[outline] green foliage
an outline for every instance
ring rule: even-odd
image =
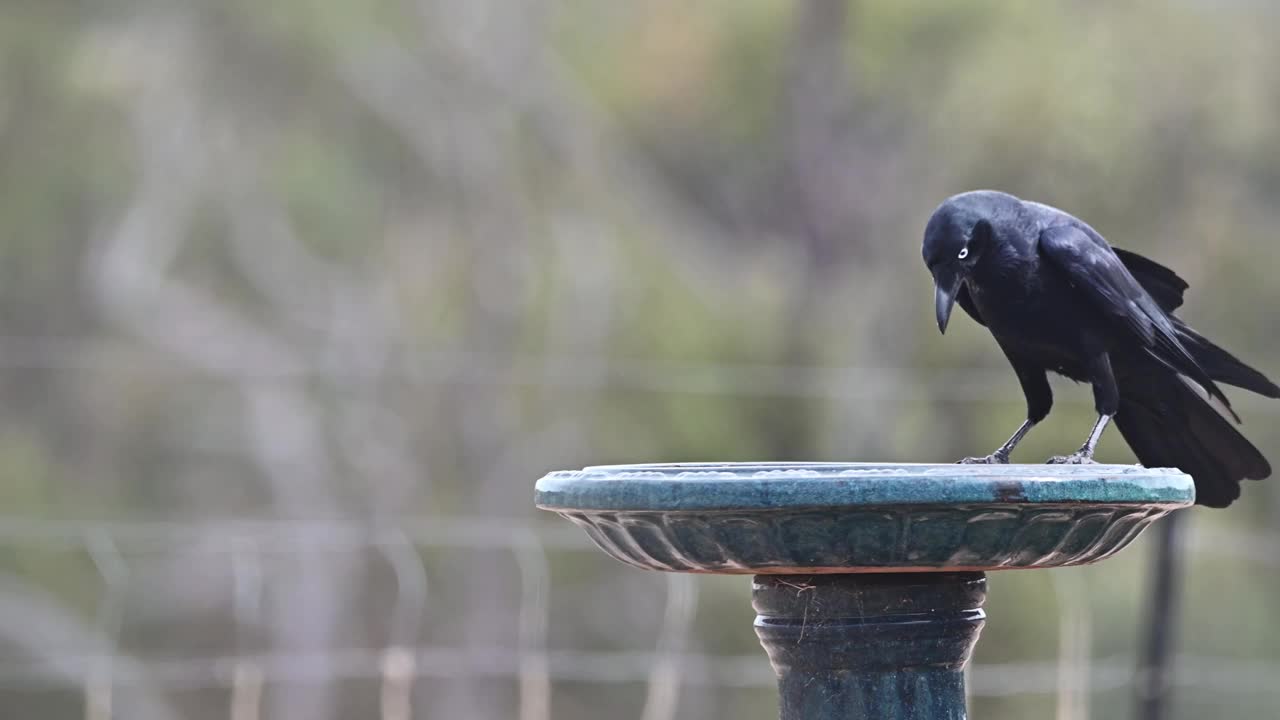
[[[406,515],[488,515],[532,519],[529,485],[546,468],[616,461],[806,459],[940,460],[988,451],[1013,430],[1023,411],[1015,379],[985,332],[963,321],[938,338],[917,243],[928,212],[949,193],[994,186],[1076,212],[1115,243],[1175,267],[1192,284],[1184,317],[1272,376],[1280,375],[1280,350],[1271,309],[1279,306],[1280,134],[1273,11],[1253,4],[865,0],[849,5],[839,64],[823,88],[834,109],[811,124],[788,91],[806,51],[796,4],[770,0],[629,3],[551,2],[540,12],[498,3],[222,2],[217,4],[14,2],[0,12],[0,515],[22,518],[196,518],[284,513],[262,457],[255,391],[265,387],[305,398],[321,450],[295,469],[301,499],[339,498],[307,510],[365,518],[386,486],[410,488],[384,504]],[[203,316],[159,327],[128,325],[107,291],[101,253],[144,193],[182,186],[177,178],[142,178],[151,133],[178,132],[141,111],[181,99],[194,112],[181,142],[201,163],[169,278],[280,348],[307,371],[301,380],[269,366],[238,375],[173,347],[220,326]],[[1196,548],[1184,631],[1190,653],[1275,660],[1280,634],[1268,611],[1279,591],[1266,564]],[[993,578],[991,620],[978,662],[1052,661],[1056,652],[1056,590],[1042,573]],[[1146,545],[1070,576],[1089,591],[1095,657],[1126,656],[1136,644]],[[616,636],[575,623],[593,587],[614,582],[616,567],[553,555],[554,646],[651,648],[652,635]],[[98,600],[99,578],[80,554],[0,542],[0,569],[36,583],[88,618]],[[697,652],[753,653],[744,586],[736,579],[706,582],[691,644]],[[265,236],[259,268],[234,247],[233,191],[269,202],[289,225],[305,274]],[[1055,415],[1018,452],[1028,462],[1075,447],[1090,423],[1088,388],[1058,383]],[[1275,481],[1247,486],[1244,502],[1227,512],[1194,515],[1205,532],[1274,534],[1280,497]],[[597,717],[602,697],[644,703],[642,688],[556,685],[555,718]],[[767,694],[754,690],[688,690],[706,717],[772,717]],[[1240,397],[1246,432],[1280,463],[1279,405]],[[1273,708],[1275,695],[1205,690],[1178,717]],[[1049,717],[1052,696],[981,698],[975,717]],[[215,648],[232,635],[219,598],[187,628],[192,642]],[[797,127],[830,134],[823,151],[799,161]],[[1096,717],[1122,716],[1127,694],[1109,690],[1094,697]],[[381,463],[389,436],[405,438],[408,472]],[[512,619],[468,595],[457,612]],[[655,581],[630,600],[650,612],[661,599]],[[1105,460],[1131,461],[1114,434],[1103,445]],[[427,566],[450,566],[457,554],[430,550]],[[256,270],[280,273],[265,289]],[[89,350],[52,341],[84,338]]]

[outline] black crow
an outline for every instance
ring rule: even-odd
[[[1051,410],[1052,394],[1045,372],[1049,370],[1092,386],[1098,419],[1083,445],[1076,453],[1049,459],[1050,463],[1090,463],[1100,436],[1112,418],[1140,462],[1149,467],[1176,467],[1194,477],[1198,504],[1223,508],[1239,497],[1241,479],[1262,479],[1270,474],[1269,462],[1222,414],[1239,420],[1217,382],[1233,385],[1273,398],[1280,397],[1280,387],[1196,332],[1174,315],[1188,286],[1175,272],[1142,256],[1112,247],[1090,226],[1062,210],[995,191],[974,191],[950,197],[935,210],[924,231],[923,258],[934,279],[936,317],[940,331],[945,332],[954,303],[991,332],[1015,371],[1027,401],[1027,421],[993,454],[960,462],[1006,463],[1017,442]]]

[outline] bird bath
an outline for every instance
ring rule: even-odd
[[[885,719],[962,720],[966,717],[963,671],[985,619],[986,571],[1061,567],[1097,562],[1124,548],[1157,518],[1194,502],[1192,479],[1175,470],[1109,465],[950,465],[845,463],[728,463],[608,466],[550,473],[536,483],[536,505],[577,523],[603,551],[622,562],[645,569],[681,572],[754,575],[755,628],[778,676],[783,720]]]

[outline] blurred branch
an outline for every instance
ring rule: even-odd
[[[519,652],[522,658],[519,675],[520,687],[520,705],[519,720],[551,720],[551,682],[547,658],[547,638],[549,618],[550,572],[549,561],[542,543],[534,532],[528,531],[513,537],[513,548],[521,578],[521,599],[518,620]]]
[[[200,196],[219,180],[245,182],[242,173],[205,175],[217,161],[208,154],[219,149],[235,150],[235,132],[192,92],[202,44],[192,42],[192,17],[175,16],[162,26],[139,27],[133,41],[155,49],[154,67],[139,67],[144,83],[132,112],[142,171],[141,187],[118,230],[103,237],[93,263],[95,285],[104,307],[120,325],[210,373],[244,360],[285,368],[301,368],[307,362],[289,347],[280,328],[269,332],[208,295],[192,289],[177,278],[172,269],[189,234],[187,227]],[[285,516],[299,516],[316,508],[330,507],[325,446],[315,413],[302,389],[282,382],[240,384],[249,426],[250,447]],[[343,604],[344,564],[304,553],[297,561],[297,576],[280,584],[281,592],[273,597],[277,620],[270,625],[282,647],[316,651],[328,646]],[[331,715],[330,689],[285,688],[272,695],[276,716],[320,720]],[[288,231],[257,237],[263,246],[288,240]],[[288,275],[276,276],[273,281],[290,288],[307,283]],[[308,267],[295,258],[294,273]],[[267,296],[281,302],[278,292]]]
[[[383,673],[380,706],[382,720],[409,720],[413,717],[412,702],[413,680],[416,676],[415,656],[411,650],[419,641],[419,626],[426,609],[428,582],[427,575],[416,550],[405,533],[398,529],[386,537],[379,547],[392,566],[396,577],[395,601],[392,612],[390,637],[382,662]]]
[[[1091,597],[1082,574],[1077,571],[1062,571],[1049,574],[1057,601],[1059,628],[1059,654],[1058,658],[1059,680],[1057,700],[1056,720],[1088,720],[1090,696],[1089,675],[1091,663],[1092,631]]]
[[[109,653],[106,662],[96,668],[86,683],[85,699],[86,707],[86,720],[109,720],[114,715],[113,702],[113,687],[111,659],[116,654],[123,622],[125,601],[129,578],[128,568],[111,538],[104,533],[90,531],[85,543],[92,561],[104,585],[96,620],[99,632],[104,639]]]
[[[787,201],[784,211],[790,215],[789,221],[809,267],[802,290],[825,279],[826,273],[839,268],[839,259],[861,242],[859,227],[862,219],[848,216],[846,208],[850,186],[859,169],[842,166],[853,138],[840,131],[853,109],[845,52],[848,34],[849,0],[804,0],[796,4],[784,98],[785,116],[783,172]]]
[[[165,702],[145,665],[123,654],[119,654],[111,647],[113,640],[88,627],[55,598],[22,581],[9,576],[0,575],[0,616],[8,619],[0,628],[0,645],[16,646],[16,654],[11,648],[0,663],[0,678],[18,668],[15,677],[8,678],[8,684],[29,690],[38,687],[82,687],[100,676],[103,667],[110,667],[112,683],[124,682],[133,692],[119,694],[113,701],[118,716],[148,720],[179,720],[180,715]],[[91,648],[87,656],[79,657],[68,648]],[[16,659],[28,655],[36,660],[29,665]]]
[[[688,575],[672,573],[666,575],[667,599],[657,643],[657,653],[650,672],[646,699],[641,716],[641,720],[673,720],[677,717],[679,690],[684,677],[683,656],[697,606],[698,589],[695,578]]]
[[[236,639],[237,652],[246,658],[235,666],[232,683],[231,720],[258,720],[261,714],[261,698],[265,680],[261,668],[248,658],[252,653],[251,646],[246,637],[250,631],[260,628],[263,623],[262,613],[263,573],[259,556],[254,543],[244,538],[238,538],[235,544],[240,547],[233,552],[234,604],[233,608],[237,634]]]

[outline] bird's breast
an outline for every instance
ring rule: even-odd
[[[975,306],[986,325],[1003,347],[1048,369],[1068,377],[1077,378],[1083,374],[1085,365],[1080,349],[1096,347],[1100,333],[1090,323],[1090,316],[1080,302],[1069,293],[1054,292],[1054,288],[1020,283],[1005,283],[994,287],[971,283],[969,290]]]
[[[994,333],[1015,335],[1032,340],[1068,340],[1086,330],[1089,317],[1077,299],[1067,294],[1052,292],[1052,288],[1018,283],[1009,283],[996,287],[970,286],[970,294],[983,320]]]
[[[984,322],[992,329],[1003,328],[1016,329],[1041,321],[1048,315],[1041,296],[1035,289],[1018,284],[1011,284],[1007,286],[993,286],[970,282],[968,287],[969,293]]]

